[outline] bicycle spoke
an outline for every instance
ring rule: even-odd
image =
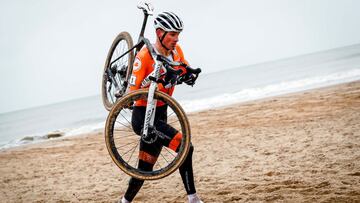
[[[129,164],[132,157],[133,153],[134,155],[135,150],[137,147],[139,143],[138,142],[130,156],[129,160],[128,161]]]
[[[126,130],[118,129],[114,129],[114,131],[121,132],[128,132],[132,133],[133,131]],[[132,136],[132,135],[131,134],[131,136]]]
[[[122,42],[123,42],[125,41],[120,41],[116,47],[115,51],[116,53],[115,58],[119,57],[121,54],[122,52],[123,54],[122,50],[118,50],[122,48],[121,44],[122,46]]]
[[[132,150],[135,150],[138,145],[138,142],[135,147],[130,149],[123,154],[122,156],[124,156]]]
[[[177,119],[167,124],[172,124],[176,122],[179,122],[179,118],[178,120],[176,113],[175,115],[175,112],[172,111],[172,113],[169,113],[171,114],[167,116],[167,120],[169,121],[173,119],[171,118],[177,118]]]
[[[127,56],[122,56],[124,57],[120,58],[119,63],[119,65],[122,65],[125,57]],[[121,46],[121,53],[124,53],[124,46]]]
[[[126,114],[130,114],[131,117],[132,115],[132,110],[128,109],[124,109],[124,111]]]
[[[107,92],[106,93],[107,97],[111,99],[112,100],[111,94],[112,88],[112,83],[111,82],[107,82],[106,84],[107,88]]]
[[[162,169],[162,166],[161,166],[159,161],[156,162],[156,164],[161,167],[159,168]]]
[[[127,135],[125,136],[120,136],[116,138],[113,139],[123,139],[127,137],[131,137],[135,135]]]
[[[139,141],[140,140],[136,140],[130,143],[127,143],[121,146],[115,148],[119,149],[122,148],[126,146],[131,146],[135,144],[138,145]]]
[[[121,111],[120,114],[130,125],[131,123],[125,116],[121,114]]]
[[[172,112],[171,114],[166,117],[170,118],[173,114],[174,115],[176,116],[175,112]]]
[[[130,127],[118,121],[115,122],[118,123],[123,126],[127,128],[132,131],[134,130]]]
[[[165,150],[171,155],[175,158],[176,157],[172,152],[167,149],[167,147],[165,147]]]
[[[169,122],[166,124],[172,125],[170,124],[179,123],[179,120],[174,120],[176,121]]]
[[[164,160],[165,158],[166,163],[169,163],[165,157],[161,152],[160,154],[163,158]]]
[[[125,53],[127,50],[126,51],[127,47],[127,45],[128,44],[124,43],[124,46],[120,47],[122,48],[121,53]],[[124,60],[127,56],[127,55],[122,58],[122,62],[124,62]]]
[[[115,53],[116,51],[116,58],[120,56],[122,54],[120,53],[124,53],[122,52],[122,48],[121,44],[122,46],[122,41],[120,41],[116,48]],[[117,64],[119,64],[119,62],[121,59],[122,58],[118,59]]]
[[[116,103],[114,101],[113,95],[115,94],[109,92],[110,100],[111,98],[112,103]]]

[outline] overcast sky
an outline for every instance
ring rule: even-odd
[[[136,8],[137,1],[119,0],[0,0],[0,81],[1,101],[0,112],[5,112],[53,103],[99,94],[103,67],[107,52],[113,40],[118,33],[127,30],[136,42],[143,17],[142,12]],[[163,11],[174,11],[184,20],[185,28],[180,38],[180,43],[189,62],[195,67],[201,67],[206,73],[300,55],[360,43],[360,0],[242,0],[204,1],[184,0],[180,1],[154,0],[155,13]],[[145,35],[153,41],[154,34],[151,17]]]

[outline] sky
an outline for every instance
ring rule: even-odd
[[[134,41],[137,41],[143,17],[142,11],[136,7],[138,1],[112,0],[51,0],[0,0],[0,83],[1,98],[0,113],[65,101],[100,94],[102,72],[107,53],[114,38],[122,31],[129,31]],[[354,0],[231,0],[216,1],[214,0],[202,1],[184,0],[180,1],[152,0],[156,13],[163,11],[173,11],[181,17],[185,26],[179,41],[187,59],[193,67],[201,67],[204,73],[208,73],[301,55],[360,43],[360,1]],[[150,40],[154,41],[153,17],[150,17],[145,34]]]

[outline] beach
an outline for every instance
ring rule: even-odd
[[[191,126],[194,149],[193,162],[197,192],[204,202],[360,202],[360,81],[279,96],[191,113],[188,116]],[[40,143],[2,150],[0,152],[0,202],[116,202],[125,192],[129,178],[112,162],[105,145],[103,131],[77,136],[60,138]],[[161,180],[146,182],[133,202],[188,202],[179,173],[175,173]]]

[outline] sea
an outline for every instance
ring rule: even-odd
[[[192,112],[215,108],[223,106],[285,94],[354,81],[360,80],[360,44],[294,57],[259,64],[227,69],[229,67],[219,67],[217,72],[201,74],[193,87],[184,85],[177,86],[174,97],[182,106],[186,112]],[[108,112],[103,106],[100,94],[99,95],[33,108],[0,114],[0,150],[15,147],[19,147],[33,143],[43,142],[53,139],[49,134],[60,134],[64,137],[69,136],[76,136],[87,133],[103,131]]]

